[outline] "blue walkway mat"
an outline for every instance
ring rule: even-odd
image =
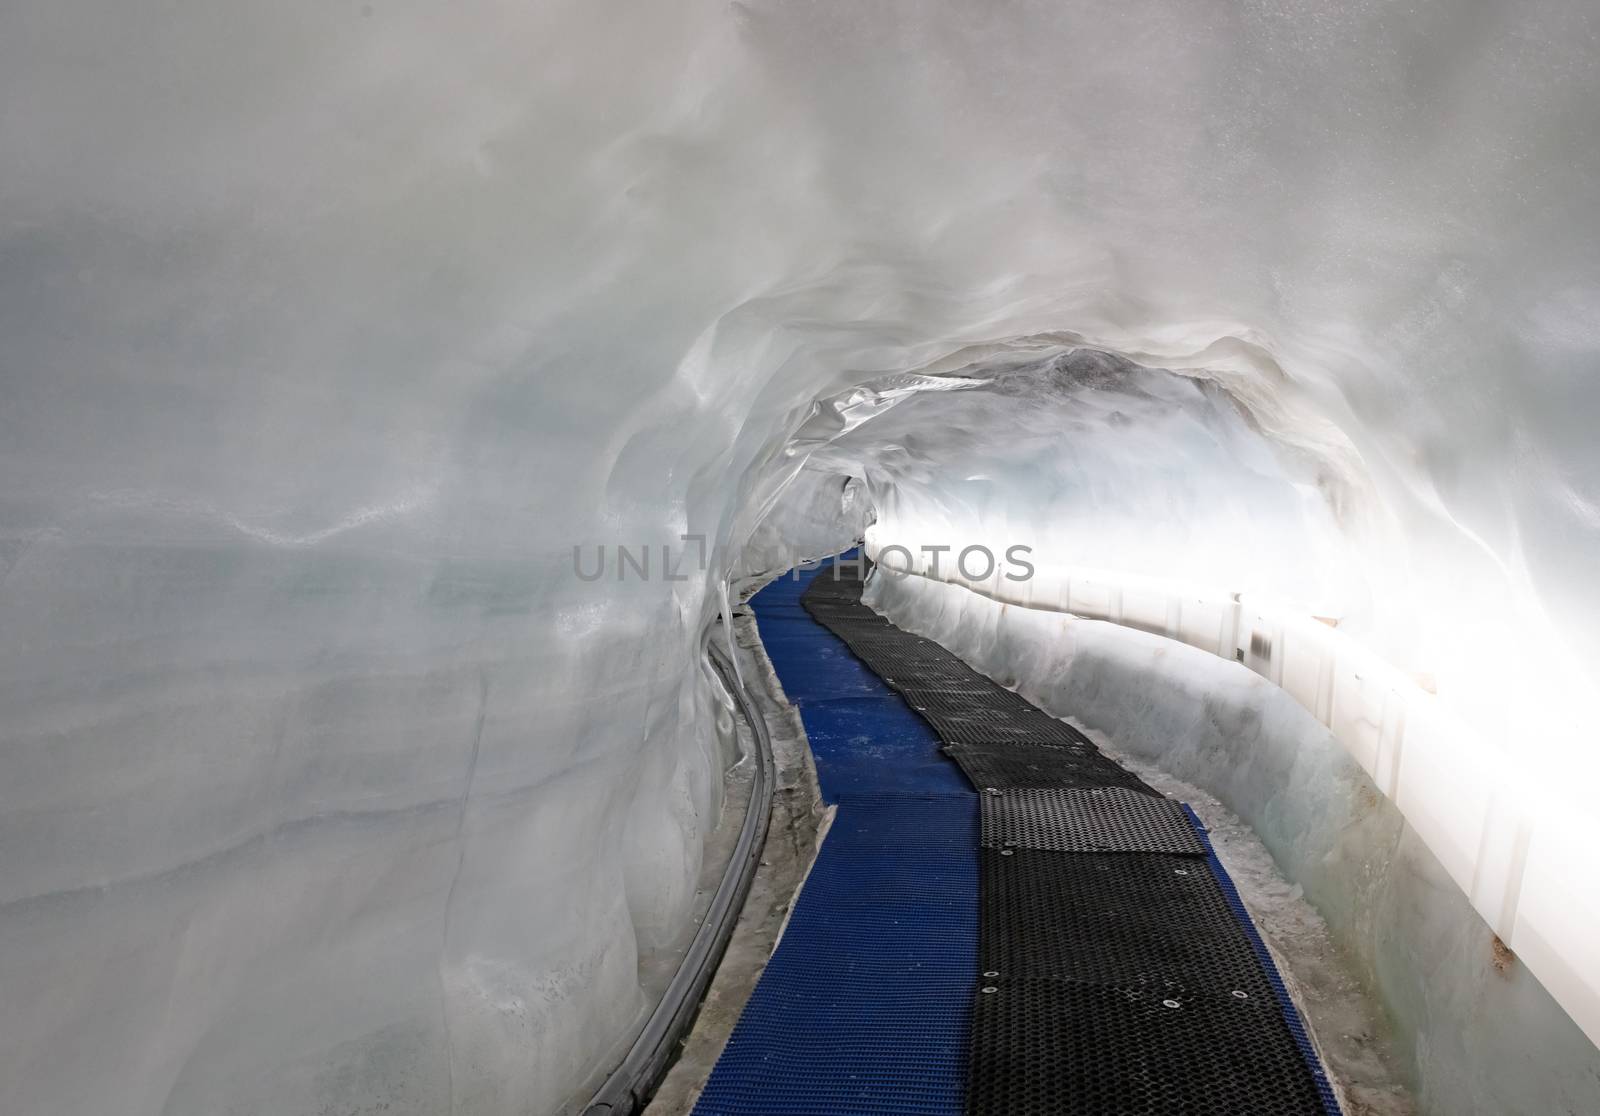
[[[968,796],[972,790],[957,766],[941,752],[942,741],[925,720],[848,650],[844,642],[809,616],[798,601],[813,579],[830,567],[781,576],[751,598],[762,640],[787,697],[798,707],[814,756],[823,799],[832,805],[849,792],[926,792]]]
[[[978,807],[975,797],[929,727],[797,603],[814,573],[777,580],[752,599],[761,634],[787,696],[799,706],[817,765],[823,797],[839,807],[778,946],[695,1107],[697,1116],[959,1116],[964,1110],[971,1008],[977,968]]]
[[[977,809],[973,797],[845,796],[776,950],[694,1109],[701,1116],[859,1116],[867,1114],[961,1114],[964,1110],[969,1018],[975,982],[977,927]]]

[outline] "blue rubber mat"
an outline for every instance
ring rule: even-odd
[[[964,1110],[970,1008],[975,986],[977,925],[977,809],[975,796],[845,795],[778,946],[696,1105],[697,1116],[926,1116],[959,1116]]]
[[[797,603],[815,573],[775,581],[753,599],[761,636],[787,695],[800,709],[825,799],[839,807],[778,945],[694,1109],[698,1116],[957,1116],[964,1111],[971,1006],[976,975],[978,807],[971,790],[929,726]]]
[[[839,638],[811,618],[798,601],[820,570],[782,576],[755,595],[752,602],[763,642],[787,697],[798,707],[814,757],[823,798],[831,805],[850,792],[901,791],[967,795],[971,788],[957,766],[941,752],[942,742],[932,728],[874,673],[856,658]]]

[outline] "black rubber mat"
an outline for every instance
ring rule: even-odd
[[[980,853],[980,967],[986,974],[1015,979],[1068,979],[1160,994],[1158,998],[1184,998],[1191,993],[1218,994],[1260,1005],[1275,1006],[1273,992],[1250,942],[1206,863],[1193,857],[1161,854],[1063,854],[1027,849],[982,849]]]
[[[825,617],[843,627],[866,633],[875,629],[887,631],[893,629],[888,621],[861,604],[858,597],[854,600],[840,598],[822,602],[805,601],[805,605],[814,615]]]
[[[1158,793],[1133,774],[1103,755],[1091,743],[1065,744],[1010,743],[950,744],[943,749],[961,768],[977,790],[1098,788],[1119,787],[1158,797]]]
[[[908,660],[874,656],[879,659],[885,672],[882,676],[891,687],[902,693],[911,689],[925,690],[934,687],[943,687],[955,690],[968,690],[987,681],[958,661]]]
[[[897,675],[890,673],[883,676],[892,688],[903,694],[908,690],[942,686],[955,690],[969,689],[983,679],[960,664],[926,663],[922,664],[902,664],[909,666],[915,686],[901,681]],[[892,671],[896,664],[887,664],[887,669]]]
[[[1019,722],[1019,726],[1033,732],[1039,732],[1052,738],[1049,742],[1066,747],[1082,746],[1099,753],[1089,738],[1067,723],[1045,714],[1049,724],[1036,719],[1027,719]],[[1008,740],[1004,742],[1008,747],[1016,742]],[[975,741],[976,744],[990,743],[986,741]]]
[[[1008,693],[970,668],[956,656],[934,645],[927,645],[932,651],[919,646],[908,646],[895,638],[896,629],[888,629],[889,635],[861,637],[826,617],[818,617],[819,621],[842,638],[853,654],[869,665],[888,685],[902,692],[909,688],[996,692],[1000,694]]]
[[[865,649],[891,655],[896,654],[940,660],[956,659],[952,653],[936,644],[905,633],[871,611],[868,607],[858,602],[849,606],[856,614],[846,615],[841,610],[843,606],[832,606],[813,610],[812,615],[831,629],[848,644],[861,644]]]
[[[819,619],[829,626],[850,646],[889,663],[902,662],[917,666],[965,666],[957,656],[936,644],[925,641],[912,642],[907,640],[904,633],[888,625],[878,629],[865,621],[839,620],[825,615]],[[866,610],[866,605],[857,605],[857,609]]]
[[[911,706],[921,712],[929,712],[937,715],[1000,719],[1014,719],[1047,716],[1012,692],[991,684],[979,684],[985,681],[975,676],[964,687],[930,684],[920,677],[915,683],[897,687]]]
[[[882,668],[887,683],[898,688],[910,685],[931,686],[944,684],[967,687],[987,681],[950,653],[929,654],[918,648],[904,648],[895,646],[892,640],[866,640],[846,641],[852,652]]]
[[[1181,803],[1122,788],[1061,790],[1029,788],[1009,791],[986,791],[982,796],[981,844],[986,848],[1023,848],[1066,852],[1165,853],[1204,856],[1205,851]]]
[[[1241,1000],[1229,994],[1192,993],[1169,997],[1141,989],[1057,979],[1010,979],[988,978],[975,997],[967,1111],[978,1116],[1319,1116],[1326,1111],[1315,1082],[1275,1004]]]
[[[1009,742],[1021,744],[1070,744],[1079,742],[1081,736],[1069,726],[1042,712],[1038,714],[1003,719],[942,715],[928,718],[943,739],[950,743],[965,743],[976,744]]]

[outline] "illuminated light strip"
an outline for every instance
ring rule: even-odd
[[[1592,1041],[1600,1046],[1600,937],[1600,878],[1586,851],[1600,846],[1600,817],[1565,808],[1536,810],[1525,773],[1510,766],[1506,756],[1409,676],[1329,625],[1268,597],[1125,572],[1044,564],[1029,556],[1036,572],[1027,580],[1009,580],[1002,565],[981,581],[965,577],[947,553],[935,572],[919,544],[888,540],[877,523],[867,529],[865,547],[873,561],[896,543],[913,557],[906,573],[958,586],[1001,604],[1110,622],[1175,640],[1242,665],[1285,691],[1331,731],[1427,845],[1485,921],[1520,958]],[[889,566],[898,571],[904,564],[897,549]]]

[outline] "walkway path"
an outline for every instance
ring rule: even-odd
[[[806,727],[824,799],[839,808],[779,944],[695,1107],[700,1116],[859,1116],[1053,1113],[1224,1116],[1337,1116],[1338,1106],[1275,970],[1194,815],[1107,758],[1079,733],[975,672],[942,647],[896,628],[860,603],[862,583],[847,564],[770,584],[752,601],[769,658]]]

